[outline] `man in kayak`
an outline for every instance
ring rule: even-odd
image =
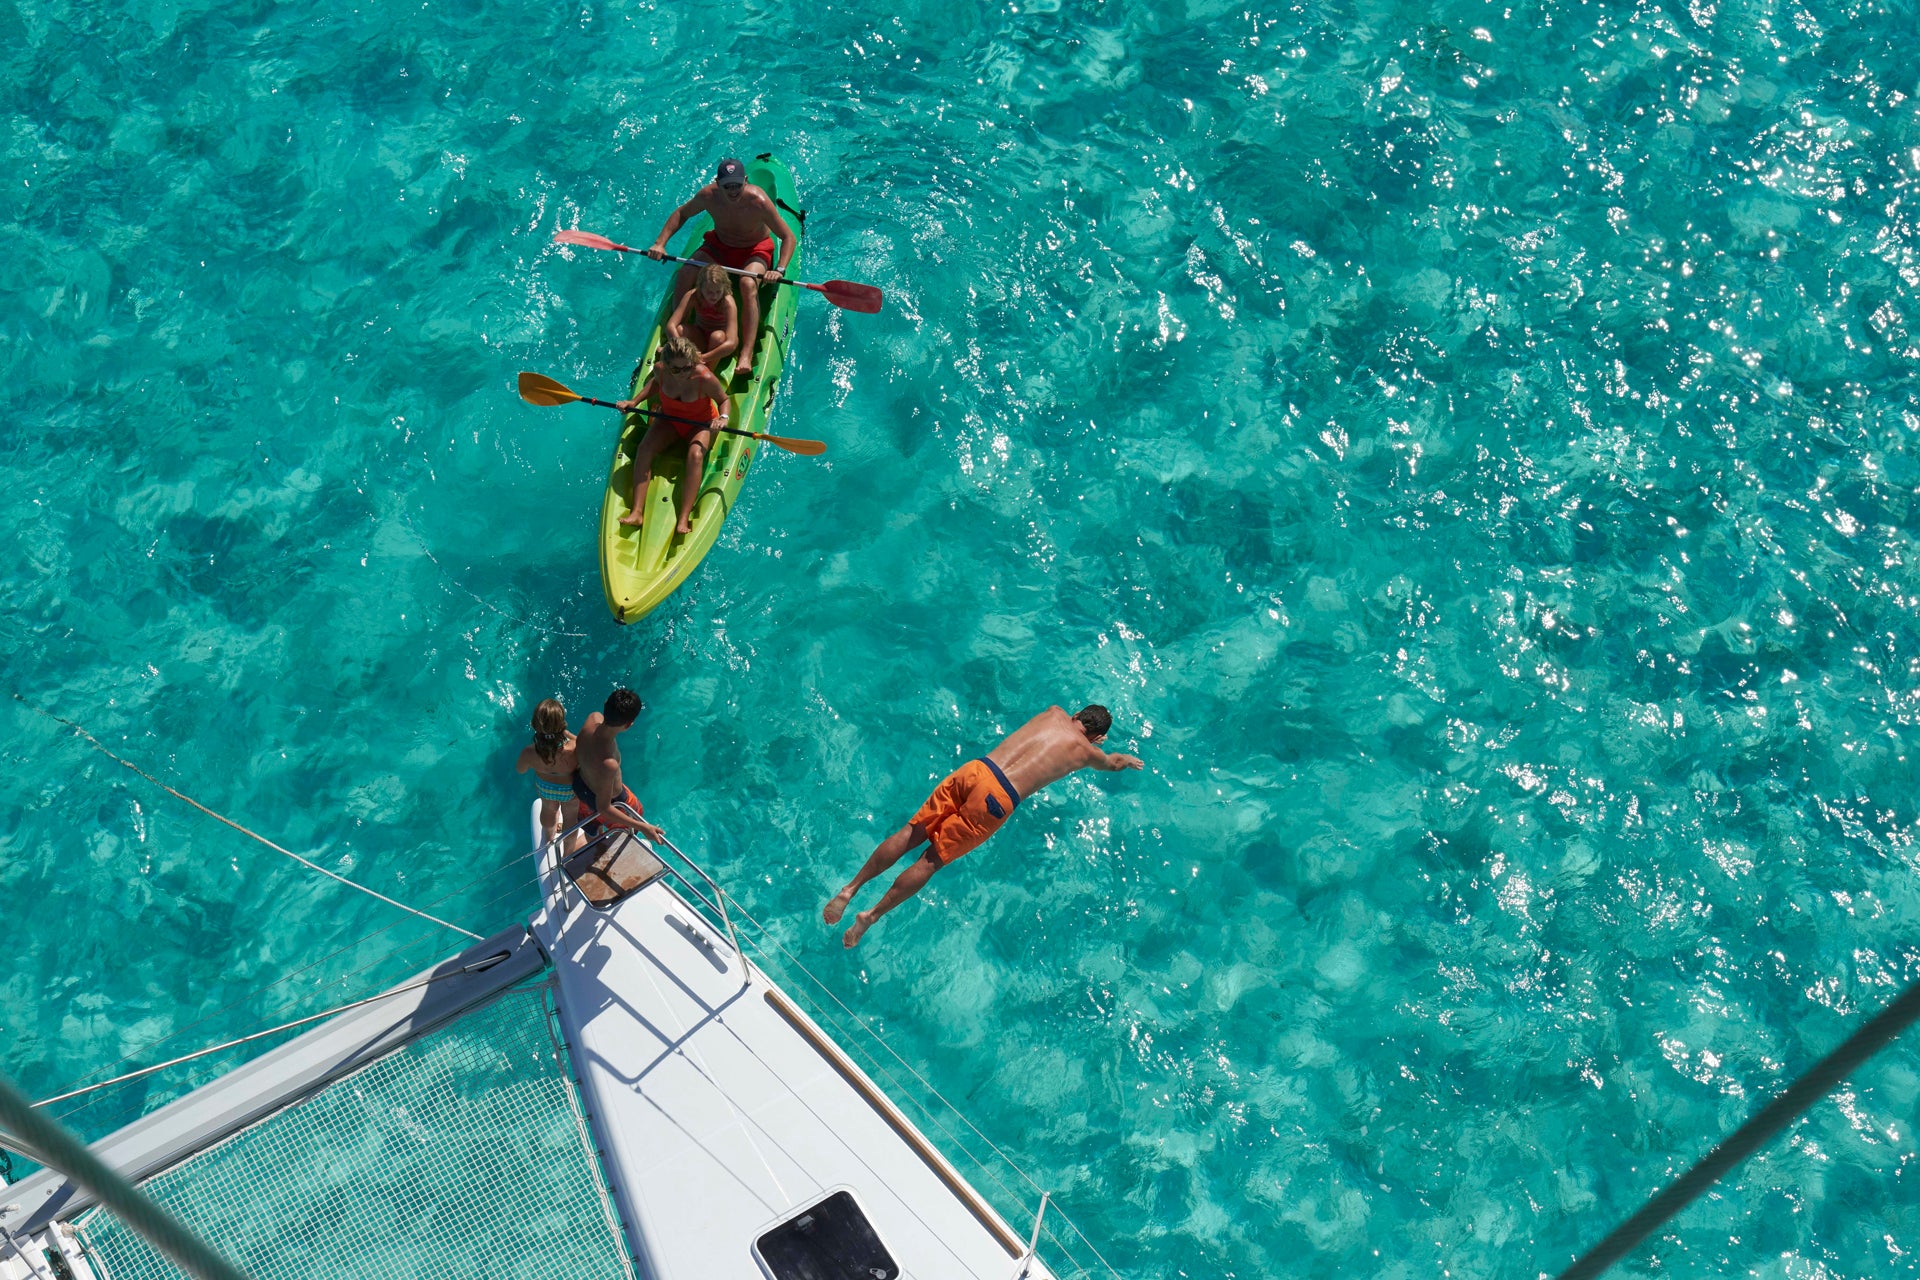
[[[1104,752],[1099,745],[1112,725],[1109,711],[1096,703],[1070,716],[1056,705],[1033,718],[984,757],[965,763],[940,783],[908,824],[880,844],[857,874],[826,906],[822,917],[830,925],[838,922],[860,888],[922,842],[931,842],[927,853],[901,873],[872,910],[859,912],[842,941],[850,949],[878,919],[918,891],[937,870],[974,849],[995,832],[1020,801],[1061,778],[1088,766],[1108,772],[1143,768],[1143,761],[1131,755]]]
[[[634,692],[621,687],[610,694],[600,712],[589,714],[575,742],[576,767],[572,775],[572,789],[578,802],[577,821],[586,823],[584,829],[589,840],[600,834],[602,824],[637,830],[650,839],[659,839],[663,830],[639,817],[643,807],[623,780],[618,736],[633,725],[643,704]],[[630,807],[632,815],[623,814],[617,806]]]
[[[738,159],[728,158],[719,163],[715,180],[701,187],[691,198],[670,214],[647,254],[658,262],[665,256],[669,239],[685,222],[703,212],[710,214],[714,224],[693,256],[697,263],[714,262],[751,273],[737,276],[741,297],[740,342],[735,369],[751,374],[760,312],[759,293],[763,284],[770,289],[780,280],[797,246],[797,238],[781,216],[772,198],[763,189],[747,183],[745,166]],[[694,287],[698,267],[683,266],[675,281],[675,305]],[[775,254],[775,238],[779,241],[777,261]]]

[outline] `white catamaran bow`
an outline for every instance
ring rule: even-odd
[[[630,1246],[643,1274],[665,1280],[780,1280],[974,1277],[1009,1280],[1029,1257],[1028,1241],[1006,1223],[849,1057],[741,950],[719,886],[669,844],[686,869],[669,865],[637,839],[618,834],[561,864],[549,849],[540,858],[545,908],[533,928],[554,964],[567,1046]],[[721,921],[718,929],[668,882],[672,878]],[[1036,1278],[1053,1275],[1035,1260],[1026,1274]]]
[[[309,1276],[315,1266],[363,1276],[589,1273],[564,1259],[599,1251],[593,1272],[667,1280],[1053,1279],[1025,1232],[1015,1231],[825,1031],[743,952],[725,893],[686,855],[614,831],[565,860],[540,838],[534,810],[541,907],[528,925],[507,930],[336,1016],[92,1144],[91,1151],[260,1279]],[[370,1142],[412,1160],[434,1141],[495,1141],[503,1105],[520,1109],[532,1097],[528,1072],[542,1073],[543,1096],[569,1099],[530,1145],[554,1161],[575,1160],[570,1202],[532,1204],[493,1177],[444,1195],[415,1185],[404,1163],[371,1178],[348,1167],[302,1166],[286,1139],[313,1130],[332,1143],[365,1118]],[[99,1210],[82,1184],[50,1167],[0,1189],[0,1280],[168,1280],[181,1274]],[[251,1205],[233,1202],[232,1185],[262,1188],[279,1179],[290,1220],[260,1231]],[[543,991],[572,1072],[534,1046]],[[453,1083],[444,1069],[450,1060],[479,1061],[482,1077],[515,1080],[510,1091]],[[410,1211],[413,1251],[376,1239]],[[488,1226],[503,1233],[492,1254],[482,1240]],[[550,964],[547,982],[527,984]]]

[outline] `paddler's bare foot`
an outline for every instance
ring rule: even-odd
[[[739,354],[735,362],[731,376],[733,380],[743,380],[751,377],[753,367],[754,353],[750,350]]]
[[[682,518],[676,525],[675,533],[681,535],[687,535],[691,533],[690,518]]]
[[[843,947],[850,949],[858,944],[864,934],[878,918],[867,912],[858,912],[855,917],[856,923],[846,931],[843,937]]]
[[[618,523],[624,526],[637,527],[643,523],[644,513],[642,509],[636,509],[620,519]]]
[[[837,924],[842,917],[854,894],[854,888],[850,886],[837,893],[823,909],[823,921],[829,925]]]

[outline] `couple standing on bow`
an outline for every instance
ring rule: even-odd
[[[662,261],[669,238],[683,223],[704,212],[714,221],[693,258],[676,276],[674,304],[657,349],[652,377],[630,399],[617,402],[622,411],[643,409],[658,396],[658,413],[635,450],[631,508],[619,523],[637,527],[644,519],[643,503],[655,455],[678,440],[687,443],[687,460],[680,488],[676,533],[687,535],[707,453],[718,429],[728,426],[730,392],[717,373],[723,361],[736,354],[734,369],[751,377],[761,309],[760,290],[780,282],[797,246],[797,238],[766,191],[747,182],[744,164],[730,157],[719,164],[715,178],[670,214],[646,256]],[[739,279],[740,301],[733,298],[731,279]]]
[[[942,780],[905,826],[881,843],[850,882],[828,903],[822,915],[828,924],[837,924],[859,889],[923,842],[929,850],[900,874],[872,910],[858,912],[842,943],[851,949],[880,917],[919,891],[936,872],[984,843],[1025,798],[1084,767],[1110,772],[1144,767],[1139,757],[1101,749],[1112,722],[1108,709],[1095,703],[1070,716],[1058,706],[1048,708],[1005,739],[987,755],[965,763]],[[568,731],[564,706],[551,697],[538,705],[533,716],[534,741],[519,754],[518,772],[533,772],[540,797],[543,838],[550,841],[559,834],[567,804],[574,804],[578,826],[590,840],[604,824],[637,830],[651,840],[661,838],[662,830],[641,817],[642,805],[622,779],[618,736],[633,724],[642,706],[639,696],[622,687],[608,697],[602,711],[589,716],[577,738]],[[564,852],[579,847],[576,833]]]
[[[575,825],[563,853],[575,852],[584,839],[597,837],[603,824],[636,830],[651,840],[660,839],[663,830],[641,818],[643,807],[622,777],[618,736],[633,725],[643,704],[635,692],[619,687],[606,700],[601,711],[589,715],[577,737],[568,727],[565,708],[556,698],[543,699],[532,716],[533,742],[521,751],[516,766],[518,773],[532,772],[541,804],[542,839],[550,842],[561,833],[568,806],[573,806]]]

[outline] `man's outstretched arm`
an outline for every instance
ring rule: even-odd
[[[646,255],[658,261],[664,257],[669,238],[682,225],[704,209],[700,197],[696,196],[675,209],[668,217],[654,244],[645,251]]]

